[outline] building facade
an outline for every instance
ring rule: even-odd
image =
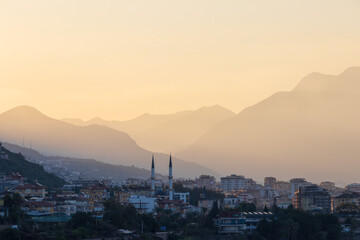
[[[276,182],[276,178],[274,177],[265,177],[264,180],[264,187],[266,188],[270,188],[274,189],[275,184]]]
[[[253,180],[248,178],[245,178],[244,176],[232,174],[232,175],[226,177],[222,177],[221,180],[221,189],[226,192],[242,190],[246,189],[250,189],[257,183]]]
[[[214,176],[206,175],[202,175],[195,179],[195,180],[199,188],[205,188],[211,190],[217,189],[216,188],[216,180]]]
[[[293,203],[294,207],[298,209],[302,209],[308,211],[313,211],[330,212],[331,210],[331,197],[327,190],[323,189],[316,185],[312,185],[308,186],[304,186],[299,188],[295,193],[294,200],[293,198]]]

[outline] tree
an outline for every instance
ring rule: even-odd
[[[256,210],[256,206],[254,205],[256,204],[243,202],[239,204],[235,209],[241,212],[255,212]]]
[[[259,222],[257,229],[258,235],[268,240],[286,239],[309,240],[321,239],[332,240],[336,240],[340,239],[341,228],[337,217],[330,214],[318,214],[314,215],[305,211],[290,208],[279,212],[276,218],[269,220],[263,220]]]
[[[15,194],[8,194],[4,196],[4,204],[6,216],[5,214],[4,218],[4,222],[7,222],[11,224],[18,224],[20,223],[20,219],[25,218],[27,218],[26,214],[20,208],[23,201],[21,197],[18,193],[13,193]]]
[[[91,213],[80,212],[76,212],[72,217],[69,223],[71,226],[72,227],[76,229],[77,228],[82,227],[86,228],[87,227],[92,226],[96,224],[96,220],[95,219],[91,214]]]
[[[131,229],[135,230],[139,230],[139,225],[140,227],[141,222],[140,218],[136,211],[136,210],[132,205],[128,206],[122,205],[118,203],[111,199],[111,200],[106,201],[104,204],[105,209],[104,212],[104,221],[105,221],[109,223],[118,228]]]
[[[214,229],[214,223],[213,219],[216,218],[220,211],[218,207],[218,202],[216,201],[214,201],[212,208],[206,218],[206,228],[211,229],[209,230]]]
[[[0,239],[13,240],[18,240],[22,239],[21,236],[21,232],[19,230],[15,229],[7,228],[9,229],[5,229],[1,231],[0,232]]]

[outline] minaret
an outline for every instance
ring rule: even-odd
[[[154,159],[154,155],[152,155],[152,159],[151,174],[151,197],[154,197],[155,195],[155,174]]]
[[[172,160],[171,155],[170,153],[169,169],[169,200],[173,200],[173,180],[172,165]]]

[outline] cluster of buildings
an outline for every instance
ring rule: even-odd
[[[303,178],[294,178],[289,181],[279,181],[273,177],[265,177],[263,186],[250,179],[236,174],[221,178],[220,188],[225,195],[223,202],[223,206],[227,208],[235,208],[242,203],[254,203],[258,209],[270,208],[275,205],[282,208],[287,208],[291,203],[296,208],[308,211],[331,212],[338,212],[341,207],[345,204],[351,205],[353,211],[359,211],[360,207],[360,184],[356,183],[349,184],[344,188],[336,187],[335,183],[327,181],[317,185],[307,181]]]
[[[215,190],[219,188],[217,181],[216,183],[216,179],[214,176],[206,175],[201,175],[195,179],[184,179],[180,178],[175,181],[180,184],[185,188],[191,189],[198,188],[210,190]]]
[[[146,214],[155,213],[157,209],[170,210],[184,216],[189,212],[208,213],[216,203],[219,208],[223,209],[214,221],[217,225],[219,234],[235,234],[256,229],[257,223],[263,219],[270,219],[274,215],[268,210],[274,207],[286,208],[291,204],[296,208],[316,212],[343,212],[350,211],[360,215],[360,184],[356,183],[350,184],[343,188],[339,188],[332,182],[323,182],[317,185],[307,181],[303,178],[294,178],[289,181],[280,181],[273,177],[265,177],[263,185],[245,176],[233,174],[222,178],[217,182],[215,177],[203,174],[195,179],[177,179],[176,184],[182,185],[183,189],[189,189],[184,192],[176,192],[173,187],[173,169],[171,155],[169,162],[169,173],[166,181],[161,177],[156,177],[155,170],[155,161],[153,156],[151,163],[151,175],[150,179],[130,178],[115,184],[111,181],[92,179],[75,179],[62,187],[61,193],[47,192],[45,187],[38,183],[28,183],[20,173],[5,174],[0,172],[0,216],[6,214],[4,203],[1,199],[5,194],[18,193],[24,200],[22,208],[35,222],[65,222],[70,220],[72,215],[77,212],[91,212],[95,217],[102,219],[104,212],[104,202],[110,198],[111,194],[114,200],[121,204],[134,206],[139,213]],[[190,191],[196,190],[198,192],[203,191],[196,205],[190,203]],[[206,191],[222,193],[225,197],[221,199],[208,198]],[[240,208],[245,203],[254,205],[258,211],[252,210],[245,211]],[[347,208],[341,208],[346,204]]]
[[[98,219],[102,218],[104,211],[104,202],[110,198],[110,193],[113,192],[114,200],[124,205],[131,205],[135,207],[139,213],[153,213],[159,208],[185,214],[189,211],[197,211],[190,204],[190,196],[189,192],[175,192],[173,188],[173,183],[172,160],[170,155],[169,166],[168,186],[164,186],[163,181],[155,179],[155,165],[154,158],[152,158],[152,169],[151,173],[150,184],[138,179],[128,179],[122,187],[112,188],[112,182],[109,182],[92,179],[82,179],[74,180],[71,184],[67,184],[63,186],[61,193],[47,192],[45,187],[37,183],[25,183],[23,178],[19,173],[14,173],[7,176],[3,173],[0,174],[0,185],[3,189],[3,193],[0,197],[6,194],[18,193],[24,200],[22,210],[38,222],[65,222],[71,219],[71,215],[77,212],[92,212]],[[1,214],[4,215],[4,208]]]
[[[178,213],[185,214],[189,211],[195,211],[190,204],[190,192],[175,192],[173,188],[173,173],[172,160],[170,155],[169,164],[169,169],[168,182],[167,186],[164,186],[163,182],[156,179],[155,168],[155,164],[154,157],[152,157],[151,168],[150,188],[146,187],[141,184],[133,184],[131,189],[129,187],[127,191],[121,191],[115,192],[115,199],[122,204],[128,204],[132,205],[136,208],[139,213],[154,213],[156,210],[158,208],[166,210],[171,210]]]

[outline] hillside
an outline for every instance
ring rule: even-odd
[[[0,147],[0,171],[4,172],[9,175],[12,172],[18,172],[29,181],[33,182],[36,180],[41,184],[48,187],[59,187],[63,186],[66,182],[62,179],[58,177],[53,174],[48,173],[44,171],[43,167],[37,164],[27,161],[22,154],[12,152],[3,147]]]
[[[88,121],[82,121],[78,119],[64,119],[64,121],[81,126],[87,126],[93,124],[101,125],[116,129],[120,131],[128,133],[140,146],[155,152],[176,152],[185,148],[195,142],[195,140],[204,134],[216,124],[232,117],[236,114],[220,106],[213,106],[209,107],[203,107],[194,111],[186,111],[165,115],[156,115],[146,114],[134,119],[126,121],[107,121],[99,118],[95,118]]]
[[[21,106],[10,110],[0,115],[0,136],[2,141],[22,145],[24,140],[29,145],[30,141],[33,148],[45,155],[50,156],[70,156],[74,158],[89,159],[95,159],[99,161],[115,165],[135,166],[141,168],[148,169],[152,153],[138,146],[134,140],[127,134],[108,127],[98,125],[82,126],[76,126],[48,117],[32,107],[25,106]],[[174,176],[193,177],[203,174],[216,174],[208,168],[176,158],[174,158]],[[168,171],[169,154],[155,153],[157,164],[157,171],[165,175]]]
[[[131,177],[148,179],[151,173],[148,169],[151,168],[146,169],[142,169],[131,166],[114,165],[105,163],[91,159],[81,159],[68,157],[54,156],[45,156],[34,150],[27,148],[21,147],[17,145],[6,143],[2,143],[6,148],[14,152],[19,152],[29,161],[36,163],[40,163],[45,166],[51,167],[50,171],[60,176],[70,175],[75,172],[78,172],[82,178],[108,179],[119,180],[125,180]]]
[[[356,107],[360,102],[360,68],[353,67],[348,69],[338,76],[332,76],[315,73],[311,74],[304,78],[292,92],[279,92],[259,103],[244,110],[236,116],[217,125],[208,132],[198,139],[196,143],[177,155],[178,157],[206,165],[223,173],[239,173],[252,176],[259,180],[266,176],[272,175],[280,178],[287,179],[294,177],[305,177],[314,181],[321,181],[329,179],[336,181],[341,180],[351,182],[359,181],[357,170],[360,166],[360,150],[358,146],[360,141],[360,108]],[[335,172],[337,176],[343,176],[342,179],[335,179]]]

